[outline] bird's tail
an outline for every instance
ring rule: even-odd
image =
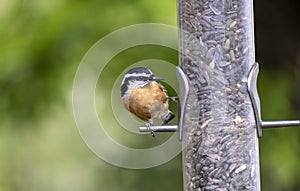
[[[172,120],[175,116],[175,114],[169,110],[167,114],[163,117],[163,121],[162,125],[165,125]]]

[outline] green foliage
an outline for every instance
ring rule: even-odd
[[[0,89],[0,112],[1,118],[0,127],[0,191],[23,190],[121,190],[182,190],[181,156],[162,166],[146,170],[130,170],[113,167],[96,157],[88,148],[80,137],[73,120],[71,102],[72,85],[77,68],[81,60],[89,48],[103,36],[119,28],[133,24],[149,22],[158,22],[176,25],[176,1],[126,1],[122,0],[112,1],[103,0],[99,1],[70,1],[64,0],[42,1],[37,0],[19,1],[2,0],[0,19],[1,26],[0,31]],[[129,64],[144,58],[147,50],[141,52],[137,51],[141,56],[128,55],[129,59],[122,57],[116,61],[127,63],[126,68]],[[112,62],[108,71],[109,79],[115,79],[123,69],[114,66]],[[175,65],[177,61],[177,52],[172,52],[171,60]],[[107,90],[111,84],[108,79],[107,83],[102,83]],[[163,52],[155,57],[160,58]]]
[[[296,126],[291,128],[281,129],[267,129],[263,131],[263,136],[260,142],[261,180],[262,178],[262,190],[295,190],[299,187],[300,173],[299,163],[300,161],[300,154],[299,143],[300,137],[299,130]],[[298,119],[300,118],[293,111],[292,97],[294,93],[293,89],[295,85],[293,82],[295,81],[294,76],[290,75],[286,72],[283,71],[279,72],[267,73],[264,69],[259,76],[259,89],[262,106],[262,118],[265,120]]]

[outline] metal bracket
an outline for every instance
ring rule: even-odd
[[[248,77],[247,83],[248,89],[248,93],[249,93],[252,104],[253,109],[256,123],[257,133],[259,138],[262,137],[262,128],[275,128],[282,127],[295,126],[299,126],[300,124],[300,120],[294,120],[274,121],[262,121],[261,116],[260,100],[259,95],[257,89],[257,79],[259,71],[259,64],[255,63],[250,70]]]
[[[178,66],[176,68],[176,75],[178,79],[179,85],[179,93],[178,112],[178,125],[174,125],[156,126],[149,126],[151,127],[144,126],[140,127],[140,132],[174,132],[178,131],[179,142],[180,141],[182,141],[183,134],[183,130],[184,118],[185,107],[187,103],[188,96],[189,90],[189,85],[187,76],[185,74],[182,69]]]
[[[277,128],[281,127],[300,126],[300,120],[292,120],[270,121],[262,121],[261,116],[260,98],[257,89],[257,79],[259,71],[259,63],[254,63],[249,73],[247,80],[247,88],[253,108],[256,125],[258,138],[262,137],[262,128]],[[178,118],[178,125],[153,126],[148,127],[144,126],[140,127],[140,132],[174,132],[178,131],[179,135],[179,140],[182,142],[185,107],[187,103],[189,88],[188,78],[179,66],[176,66],[176,74],[178,79],[179,85],[179,94],[178,113],[179,117]]]
[[[179,92],[180,90],[179,99],[179,103],[178,107],[179,119],[178,126],[179,136],[179,140],[182,141],[183,135],[183,128],[185,112],[188,97],[189,93],[189,84],[187,76],[185,74],[182,69],[178,66],[176,68],[176,73],[179,83]]]

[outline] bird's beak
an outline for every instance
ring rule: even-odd
[[[155,75],[151,76],[151,80],[157,81],[161,80],[165,80],[163,79],[165,78],[154,76]]]

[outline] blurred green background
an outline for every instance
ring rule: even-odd
[[[0,191],[47,190],[81,191],[85,190],[130,191],[138,190],[153,191],[171,190],[178,191],[182,190],[182,163],[180,155],[162,166],[143,170],[131,170],[114,167],[97,158],[88,148],[79,135],[72,114],[72,89],[73,81],[78,65],[89,48],[103,36],[119,28],[138,23],[157,22],[177,26],[176,1],[172,0],[113,0],[91,0],[87,1],[77,0],[0,0],[0,139]],[[259,78],[259,90],[261,97],[263,118],[267,120],[274,119],[300,119],[300,45],[299,14],[296,0],[280,1],[265,1],[255,2],[256,56],[261,65],[261,72]],[[260,145],[262,190],[282,191],[300,190],[300,131],[297,127],[273,130],[265,130]],[[177,52],[153,46],[130,51],[116,59],[125,63],[124,67],[142,59],[150,58],[165,59],[177,65]],[[113,79],[117,77],[120,68],[112,66],[106,73]],[[110,84],[109,79],[105,85],[109,88]]]

